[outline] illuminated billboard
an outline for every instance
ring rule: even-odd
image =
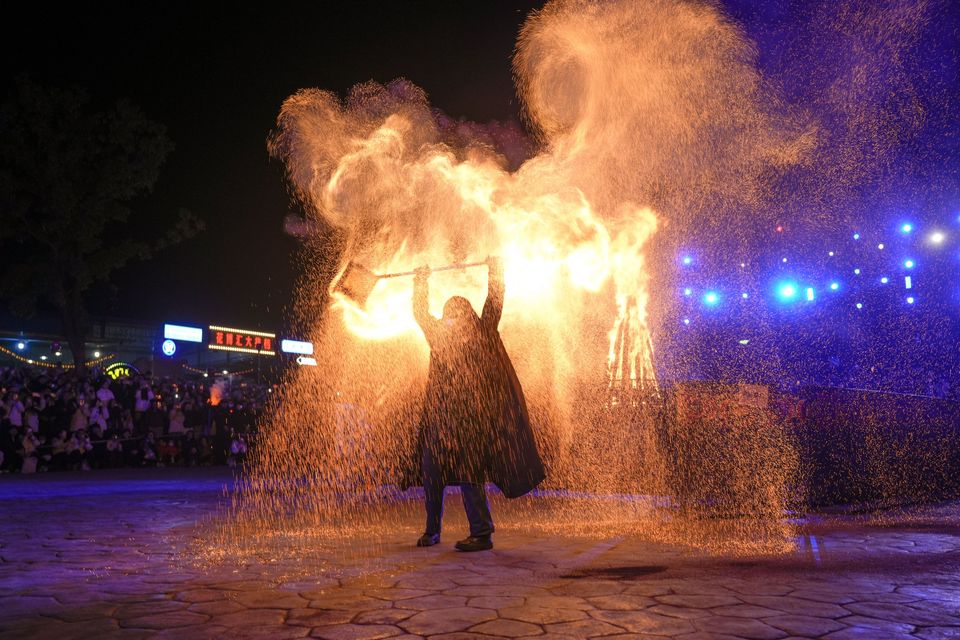
[[[164,339],[200,343],[203,341],[202,328],[196,327],[184,326],[172,324],[164,324]]]
[[[308,355],[312,355],[314,351],[314,348],[311,342],[299,341],[287,339],[283,339],[281,342],[281,351],[285,353]]]
[[[211,325],[209,327],[208,348],[214,350],[237,352],[272,356],[276,355],[274,347],[277,336],[273,333]]]

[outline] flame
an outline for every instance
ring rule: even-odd
[[[489,255],[497,254],[504,260],[506,288],[505,317],[525,316],[529,319],[542,321],[557,316],[555,306],[565,304],[561,292],[568,288],[599,294],[609,282],[616,282],[618,299],[645,301],[639,271],[631,277],[613,277],[621,269],[642,269],[640,250],[656,227],[656,216],[647,208],[633,212],[631,224],[618,231],[597,216],[581,191],[566,199],[550,195],[541,196],[529,204],[517,202],[502,189],[490,188],[494,181],[510,181],[513,177],[498,168],[433,160],[424,163],[424,170],[438,172],[431,179],[447,182],[456,192],[464,209],[480,211],[495,233],[483,250],[468,253],[460,259],[468,262],[482,261]],[[358,337],[371,340],[383,340],[420,332],[411,313],[411,279],[381,279],[363,307],[341,293],[333,291],[334,307],[342,312],[345,325]],[[451,295],[464,295],[479,313],[486,293],[486,273],[481,269],[434,273],[431,282],[431,308],[437,312]],[[405,245],[386,261],[374,266],[379,273],[407,271],[421,265],[439,266],[456,261],[441,242],[422,251],[410,252]],[[372,140],[389,141],[379,130],[361,144],[368,151]],[[628,313],[626,304],[619,304],[623,316]]]
[[[480,247],[459,258],[466,262],[482,261],[492,253],[503,257],[506,283],[505,319],[548,324],[567,317],[568,290],[599,294],[612,282],[617,310],[610,333],[611,368],[617,360],[614,348],[618,335],[622,343],[624,328],[629,331],[632,350],[628,355],[632,380],[636,380],[636,362],[643,360],[651,373],[650,354],[640,352],[647,343],[645,306],[648,299],[641,249],[656,229],[656,215],[648,208],[635,208],[620,216],[614,224],[599,217],[582,191],[573,188],[564,194],[544,193],[531,197],[536,191],[523,169],[514,176],[491,162],[457,161],[443,152],[422,159],[412,168],[421,180],[441,187],[455,199],[457,207],[474,226],[479,218],[491,230]],[[365,340],[385,340],[420,333],[411,311],[411,279],[381,279],[363,307],[342,293],[333,291],[334,307],[339,310],[349,331]],[[357,142],[358,152],[346,155],[326,187],[328,201],[335,201],[340,181],[362,157],[380,162],[394,154],[407,127],[391,116],[389,132],[383,126]],[[435,274],[431,281],[431,307],[436,313],[452,295],[464,295],[479,313],[486,293],[486,275],[481,268]],[[405,272],[423,264],[436,267],[455,261],[446,238],[439,237],[421,251],[410,251],[405,243],[388,259],[373,265],[378,273]]]
[[[211,406],[218,406],[222,400],[223,392],[223,387],[222,383],[218,382],[214,382],[210,387],[209,392],[209,402]]]

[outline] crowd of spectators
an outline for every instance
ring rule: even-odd
[[[231,465],[241,463],[250,446],[259,416],[273,388],[237,378],[161,379],[138,375],[113,380],[94,371],[84,378],[65,370],[18,367],[0,367],[0,473],[28,473],[69,469],[84,470],[113,467]]]

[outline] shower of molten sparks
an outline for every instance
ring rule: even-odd
[[[334,260],[341,271],[351,262],[381,274],[503,257],[507,291],[500,331],[520,380],[552,488],[571,489],[578,495],[621,494],[663,495],[686,482],[685,457],[663,452],[650,402],[656,398],[648,310],[654,273],[659,287],[671,274],[649,258],[651,237],[660,227],[665,245],[726,212],[756,208],[778,172],[801,161],[815,136],[785,114],[757,70],[755,47],[715,3],[696,0],[554,0],[524,22],[514,60],[515,80],[536,145],[514,125],[454,121],[431,106],[424,91],[406,80],[356,84],[345,98],[320,89],[302,89],[284,101],[268,149],[283,162],[294,195],[322,230],[307,246],[304,279],[296,309],[325,366],[296,370],[283,388],[232,506],[240,531],[272,544],[276,532],[346,534],[355,526],[394,532],[368,507],[389,504],[392,487],[409,472],[427,369],[427,346],[412,315],[412,277],[379,280],[362,307],[330,287],[335,321],[317,304],[316,288],[330,286]],[[734,444],[707,444],[731,453],[730,464],[704,482],[701,494],[728,499],[734,513],[748,513],[740,541],[770,540],[780,549],[791,533],[781,520],[794,457],[785,439],[761,429],[724,429]],[[657,529],[656,520],[639,501],[560,501],[554,514],[545,520],[537,501],[520,509],[516,520],[574,532],[580,525]],[[479,312],[487,289],[486,268],[436,272],[430,279],[431,311],[437,316],[450,295],[465,296]],[[686,531],[680,519],[674,534],[697,540],[700,521]],[[604,369],[611,389],[603,389]]]

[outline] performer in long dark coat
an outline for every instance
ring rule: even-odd
[[[498,258],[488,260],[488,294],[480,318],[465,298],[457,296],[446,301],[441,321],[428,312],[428,268],[419,269],[414,282],[414,315],[426,338],[431,350],[427,387],[417,443],[426,503],[427,520],[425,532],[417,546],[430,546],[439,542],[445,485],[460,485],[470,526],[470,537],[457,543],[458,550],[472,551],[492,548],[491,535],[494,529],[484,488],[485,481],[492,481],[509,499],[521,496],[535,488],[546,476],[535,442],[521,386],[498,332],[504,297],[502,265]]]

